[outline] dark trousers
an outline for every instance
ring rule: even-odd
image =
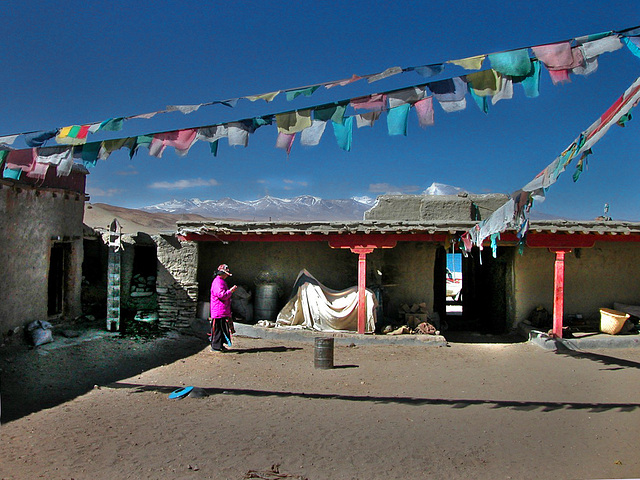
[[[222,318],[215,318],[211,319],[211,331],[210,335],[211,343],[211,348],[214,350],[223,350],[223,344],[231,345],[231,335],[229,329],[229,318],[224,317]]]

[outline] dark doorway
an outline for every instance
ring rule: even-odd
[[[510,247],[498,247],[495,259],[490,248],[486,248],[481,251],[475,247],[466,257],[461,257],[461,276],[464,280],[459,295],[455,298],[447,297],[446,283],[447,271],[447,253],[443,247],[437,250],[434,283],[434,310],[445,320],[450,331],[464,331],[497,334],[507,332],[509,296],[512,292],[511,277],[514,249]],[[458,305],[462,308],[453,308]]]
[[[67,243],[54,243],[51,248],[48,281],[48,316],[55,316],[63,314],[66,290],[66,286],[68,279],[68,275],[70,252],[70,245]]]

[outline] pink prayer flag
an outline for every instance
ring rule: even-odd
[[[329,89],[334,87],[337,86],[346,86],[346,85],[362,79],[363,78],[354,74],[350,79],[346,79],[330,83],[325,84],[325,88]]]
[[[167,145],[168,146],[173,146],[178,154],[182,156],[186,155],[191,147],[195,142],[198,129],[186,129],[161,133],[155,134],[150,146],[150,154],[159,158],[161,157]]]
[[[573,68],[584,65],[584,57],[579,47],[572,48],[570,42],[559,42],[561,43],[532,47],[532,49],[537,58],[550,70],[564,70]]]
[[[423,128],[434,125],[434,118],[433,99],[432,95],[419,101],[414,104],[415,109],[418,117],[419,125]]]
[[[292,145],[296,135],[295,133],[291,134],[288,134],[281,132],[278,135],[276,143],[276,148],[285,149],[288,156],[290,152],[292,147]]]
[[[351,105],[355,110],[364,109],[371,111],[381,111],[386,110],[386,104],[387,98],[385,94],[373,94],[373,95],[352,99],[350,102]]]
[[[571,81],[569,75],[569,70],[549,70],[550,77],[554,85],[566,83],[570,83]]]

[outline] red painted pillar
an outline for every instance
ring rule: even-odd
[[[554,273],[554,299],[553,322],[553,326],[552,333],[558,338],[562,338],[563,324],[564,298],[564,284],[565,264],[564,266],[565,253],[570,253],[572,249],[552,249],[549,250],[556,254]]]
[[[358,268],[358,333],[365,334],[366,320],[366,253],[359,253]]]
[[[358,327],[358,333],[363,334],[365,333],[367,308],[366,301],[366,254],[372,252],[374,248],[370,247],[354,247],[356,248],[351,248],[352,252],[359,255],[358,264]]]

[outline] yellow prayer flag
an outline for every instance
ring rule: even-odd
[[[310,127],[312,123],[311,114],[311,110],[302,110],[298,111],[290,112],[276,115],[276,123],[278,128],[278,132],[288,134],[296,133]]]
[[[252,96],[247,96],[246,98],[251,101],[253,102],[260,99],[265,100],[267,103],[273,100],[281,91],[277,91],[273,92]]]
[[[479,56],[470,57],[462,59],[454,60],[450,60],[446,63],[452,63],[456,65],[460,66],[468,70],[479,70],[481,67],[483,62],[487,55],[477,55]]]

